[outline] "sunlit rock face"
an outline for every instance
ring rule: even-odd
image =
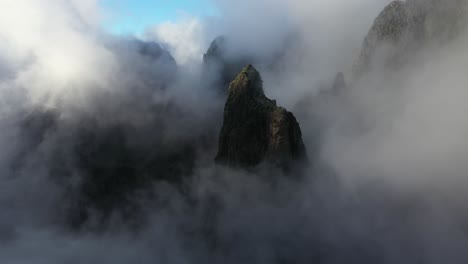
[[[466,3],[461,0],[410,0],[406,1],[394,1],[387,5],[382,12],[378,15],[364,40],[360,54],[353,68],[354,77],[359,77],[370,69],[373,62],[377,57],[382,60],[385,68],[393,69],[397,68],[406,62],[412,54],[416,52],[424,46],[443,43],[455,38],[462,29],[462,24],[464,20],[464,11],[466,7]]]
[[[292,162],[306,160],[306,151],[302,138],[300,127],[293,114],[276,105],[276,101],[268,99],[264,94],[261,76],[253,66],[249,65],[242,70],[235,80],[230,83],[228,97],[224,111],[224,121],[220,136],[218,153],[216,159],[217,163],[238,167],[252,167],[264,162],[274,164],[284,168],[289,167]]]

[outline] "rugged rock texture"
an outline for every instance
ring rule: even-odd
[[[354,66],[353,70],[355,77],[358,77],[368,70],[376,54],[383,49],[385,50],[383,61],[385,67],[392,68],[396,68],[405,62],[411,53],[417,51],[422,45],[426,45],[433,42],[443,42],[455,37],[460,30],[463,18],[462,13],[466,7],[465,1],[461,0],[409,0],[407,1],[393,1],[378,15],[364,41],[360,55]]]
[[[282,108],[277,106],[275,101],[267,98],[263,92],[261,76],[253,66],[249,65],[242,70],[236,79],[232,81],[229,87],[229,93],[224,112],[224,121],[220,136],[218,153],[216,159],[218,163],[234,166],[247,167],[253,167],[265,161],[287,169],[293,161],[304,161],[306,157],[306,150],[302,138],[300,127],[293,114]]]
[[[359,75],[368,70],[370,66],[371,60],[376,51],[381,45],[386,44],[398,46],[402,44],[404,38],[409,32],[409,13],[406,6],[406,3],[401,1],[394,1],[387,6],[379,15],[375,20],[373,25],[365,38],[359,58],[355,65],[353,70],[356,75]]]

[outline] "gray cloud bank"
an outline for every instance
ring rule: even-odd
[[[405,57],[405,63],[390,69],[385,67],[386,57],[394,55],[392,43],[385,43],[377,50],[369,72],[358,78],[353,78],[352,67],[359,54],[363,40],[377,15],[390,1],[360,0],[356,1],[334,0],[215,1],[222,16],[203,20],[185,20],[180,24],[158,25],[147,30],[145,40],[106,34],[99,26],[105,14],[96,1],[41,0],[4,0],[0,7],[0,161],[0,263],[402,263],[465,263],[468,259],[467,214],[465,208],[468,168],[464,159],[468,153],[466,105],[467,34],[462,30],[449,39],[436,36]],[[202,64],[203,53],[218,34],[229,38],[227,57],[255,58],[255,65],[262,75],[266,95],[295,114],[301,126],[311,165],[302,175],[287,176],[265,167],[246,172],[213,165],[225,99],[210,72]],[[331,88],[336,72],[344,72],[346,87],[338,93]]]

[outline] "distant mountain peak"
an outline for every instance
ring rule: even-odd
[[[386,68],[397,68],[406,62],[412,54],[431,43],[443,43],[456,37],[461,29],[463,19],[463,11],[466,7],[466,1],[462,0],[408,0],[406,1],[394,1],[387,5],[382,12],[378,15],[363,42],[360,54],[353,67],[353,72],[356,78],[368,71],[372,67],[371,65],[382,47],[386,49],[383,63]]]

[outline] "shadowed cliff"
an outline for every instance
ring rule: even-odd
[[[224,121],[220,136],[218,154],[215,161],[223,164],[248,167],[255,166],[264,161],[272,163],[281,167],[288,167],[292,161],[302,161],[306,159],[306,150],[302,140],[302,134],[299,126],[293,114],[276,105],[276,101],[268,99],[264,94],[261,76],[252,65],[247,65],[230,85],[228,98],[224,110]]]

